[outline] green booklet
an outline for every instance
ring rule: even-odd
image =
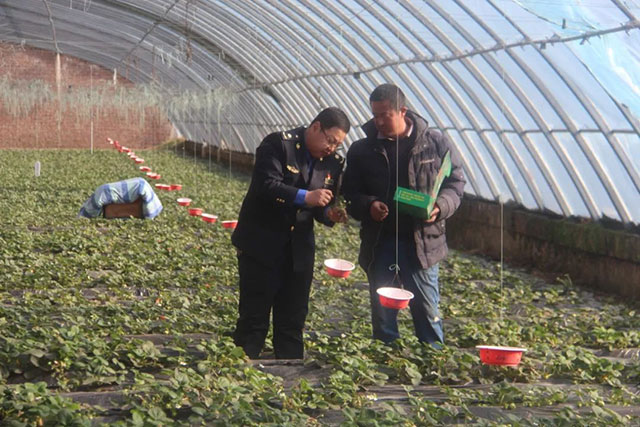
[[[437,174],[434,184],[429,194],[426,194],[402,187],[398,186],[393,199],[398,202],[398,207],[399,211],[419,218],[426,219],[430,217],[440,189],[443,182],[446,177],[450,176],[451,172],[451,164],[450,153],[448,150],[443,159],[440,169]]]

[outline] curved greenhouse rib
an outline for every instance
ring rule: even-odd
[[[438,115],[435,112],[430,106],[429,100],[425,98],[414,84],[412,79],[407,77],[403,70],[398,67],[393,71],[405,76],[404,83],[411,87],[413,93],[425,108],[429,111],[431,116],[437,120]],[[377,52],[385,61],[390,59],[387,53],[373,46],[370,48],[377,50]],[[359,27],[354,25],[352,28],[360,37],[366,38],[366,36]],[[347,24],[347,17],[338,9],[334,13],[339,16],[344,23]],[[463,133],[461,136],[467,143],[471,151],[474,152],[473,144],[467,138]],[[466,167],[467,171],[471,170],[468,162],[465,158],[462,152],[460,152],[461,157]],[[431,95],[439,101],[442,105],[443,102],[434,90]],[[478,187],[475,184],[475,179],[472,184],[475,191],[479,191]],[[492,184],[491,180],[488,175],[485,175],[485,180]],[[371,31],[377,32],[373,27]],[[439,121],[438,125],[442,125],[443,123]],[[387,78],[387,81],[392,81],[391,79]],[[366,58],[372,61],[372,58]]]
[[[512,195],[518,203],[523,204],[523,199],[511,175],[506,172],[506,166],[500,156],[491,143],[472,113],[457,92],[450,84],[447,77],[443,75],[431,64],[425,64],[443,85],[447,91],[455,100],[472,125],[474,130],[483,142],[494,163],[500,168],[501,175],[505,181]],[[475,92],[455,70],[447,63],[441,64],[462,88],[478,110],[492,126],[505,146],[509,147],[509,143],[504,135],[498,132],[499,126],[492,113],[477,96]],[[407,4],[405,6],[410,13],[419,20],[452,52],[458,53],[459,49],[446,35],[421,13]],[[476,78],[481,86],[492,88],[491,84],[480,74],[475,65],[466,58],[461,60],[461,63],[470,74]],[[484,164],[479,165],[485,172],[485,178],[489,184],[494,197],[498,197],[501,192],[492,177],[493,175]],[[473,148],[476,158],[480,154]],[[436,9],[438,13],[442,15],[442,11]],[[529,187],[533,195],[537,194]],[[503,111],[508,108],[503,104]],[[518,160],[512,156],[517,165]],[[447,21],[448,16],[442,16]],[[470,150],[473,145],[470,141]],[[527,175],[520,171],[523,176]],[[501,104],[498,100],[497,105]],[[431,49],[427,47],[432,53]]]
[[[126,55],[121,58],[118,65],[120,65],[129,58],[134,51],[141,45],[146,38],[159,24],[165,20],[168,14],[176,5],[180,0],[174,0],[174,2],[164,11],[163,15],[155,19],[154,23],[147,29],[143,35],[133,47],[129,51]]]
[[[138,48],[147,43],[148,47],[142,52],[148,52],[155,57],[155,46],[163,46],[167,42],[160,37],[163,32],[172,33],[168,40],[177,39],[182,39],[186,37],[183,26],[171,21],[168,13],[164,18],[158,14],[136,6],[122,4],[121,2],[105,1],[100,2],[103,12],[109,11],[110,20],[120,22],[120,30],[115,30],[112,25],[101,33],[107,38],[113,37],[116,33],[125,34],[135,34],[130,31],[121,30],[123,25],[143,34],[138,38],[138,42],[135,47]],[[87,22],[86,16],[87,12],[58,6],[63,16],[73,12],[77,14],[77,23]],[[153,35],[149,31],[142,28],[143,18],[149,20],[152,29],[157,36]],[[234,79],[241,76],[237,69],[237,64],[224,63],[224,65],[234,70]],[[217,48],[210,43],[203,44],[201,52],[207,52]],[[122,65],[131,54],[124,54],[117,65]],[[92,20],[105,19],[101,16],[91,14]],[[143,58],[142,53],[133,56],[139,60]],[[206,42],[205,38],[199,38],[197,42]],[[140,28],[133,25],[140,20]],[[184,63],[184,67],[188,69],[193,68]],[[93,11],[98,6],[93,4]],[[204,78],[200,72],[199,78]],[[225,69],[224,75],[229,74]],[[132,52],[136,49],[132,49],[128,52]]]
[[[442,130],[445,126],[436,111],[432,108],[428,99],[423,96],[413,82],[400,67],[396,67],[396,72],[405,76],[404,83],[411,87],[414,94],[418,99],[422,105],[436,121],[436,126]],[[447,104],[420,74],[411,69],[412,72],[429,91],[430,95],[436,100],[447,114],[450,121],[457,122],[456,116],[452,113]],[[465,171],[469,177],[469,181],[477,195],[481,193],[477,183],[477,179],[473,170],[469,165],[469,161],[461,150],[458,151],[465,167]],[[472,141],[469,141],[467,136],[461,133],[461,137],[467,146],[467,148],[471,153],[478,154],[475,150]],[[411,43],[398,30],[396,36],[401,39],[410,48],[412,48]],[[383,16],[383,20],[379,21],[386,25],[390,31],[393,27]],[[368,10],[377,18],[381,17],[375,10]],[[380,37],[376,29],[369,26],[369,29],[374,32]],[[384,57],[387,55],[383,52],[378,52]],[[392,48],[397,53],[397,49]]]
[[[283,3],[278,1],[269,1],[270,5],[288,18],[301,28],[313,34],[314,32],[321,33],[328,28],[322,27],[318,22],[318,20],[301,8],[293,5],[283,5]],[[333,43],[325,45],[318,41],[322,46],[326,48],[332,61],[338,62],[342,66],[346,68],[345,58],[359,66],[365,66],[360,61],[354,51],[359,51],[358,47],[353,45],[345,45],[332,34],[329,32],[322,34]],[[341,51],[344,57],[336,56],[331,56],[331,47],[341,45]],[[309,54],[317,56],[319,61],[322,58],[316,51]],[[314,74],[302,76],[302,79],[307,79],[316,75]],[[329,19],[327,20],[333,24],[333,28],[338,24]],[[336,75],[334,70],[326,76]],[[287,82],[270,82],[270,84],[278,84]],[[306,17],[309,19],[304,19],[300,17]],[[314,12],[317,17],[318,15]]]
[[[519,202],[523,202],[515,184],[509,175],[504,176],[504,177],[512,192],[512,193]],[[491,178],[491,175],[488,170],[484,169],[484,165],[480,164],[484,171],[485,180],[489,183],[493,193],[498,195],[497,187]],[[474,128],[479,135],[481,139],[485,140],[485,144],[488,148],[490,152],[493,151],[491,144],[487,142],[486,137],[483,133],[481,133],[478,125],[474,123]],[[478,152],[473,147],[473,145],[462,132],[461,137],[466,141],[467,145],[471,152],[478,156]],[[448,92],[455,98],[457,98],[459,104],[461,103],[460,99],[455,92],[449,87]],[[437,77],[446,87],[449,83],[443,83],[448,80],[441,75]],[[420,96],[422,103],[426,106],[428,106],[428,100]],[[493,153],[494,161],[498,164],[502,162],[497,158],[497,154]],[[477,98],[473,100],[482,110],[482,106]],[[432,91],[432,95],[437,99],[439,99],[435,91]],[[449,71],[454,75],[456,75],[455,71],[449,68]],[[407,83],[411,86],[411,79],[407,79]],[[414,92],[419,93],[419,91],[413,86]],[[509,141],[506,141],[507,147],[510,145]],[[432,114],[435,119],[438,115]],[[504,142],[507,138],[501,137]],[[388,62],[390,58],[386,57],[386,61]],[[445,105],[441,99],[440,104]],[[374,10],[370,10],[371,13],[374,13]],[[411,46],[411,43],[407,43],[408,46]],[[436,72],[432,68],[432,73]],[[380,54],[384,56],[382,52],[378,53]],[[438,124],[442,127],[442,123]],[[487,113],[485,109],[485,116]],[[497,122],[491,121],[495,124]],[[402,37],[399,34],[398,37]],[[471,117],[468,114],[467,117]],[[515,161],[518,162],[517,158]],[[478,191],[476,186],[475,189]]]
[[[559,186],[555,178],[539,153],[535,143],[530,138],[513,111],[506,105],[501,96],[497,92],[494,86],[488,83],[484,86],[490,90],[488,94],[497,105],[501,106],[501,110],[517,133],[538,165],[549,186],[553,191],[555,199],[565,214],[570,215],[572,210],[565,201]],[[483,58],[497,75],[501,75],[503,81],[530,114],[542,132],[548,137],[553,137],[549,130],[545,131],[546,125],[543,119],[535,112],[535,108],[529,101],[527,97],[504,69],[491,54],[482,54]],[[537,203],[539,208],[544,209],[545,204],[540,190],[524,161],[508,139],[504,137],[504,132],[501,132],[501,139],[508,149],[512,157],[518,166]],[[492,37],[497,44],[503,45],[504,41],[487,25],[470,10],[458,1],[454,0],[456,4],[463,10],[485,31]],[[455,23],[448,22],[452,25],[457,25],[459,31],[472,46],[477,50],[481,48],[477,41]],[[493,121],[494,129],[499,132],[499,125]],[[507,54],[511,56],[507,48]]]
[[[60,6],[56,5],[56,19],[59,29],[67,34],[71,34],[73,38],[81,38],[86,39],[98,29],[101,38],[95,40],[94,44],[104,46],[106,39],[113,42],[119,46],[122,43],[128,44],[132,43],[132,37],[124,38],[131,33],[120,31],[115,32],[106,26],[106,23],[101,22],[93,17],[94,21],[90,22],[78,15],[77,11],[60,11]],[[106,49],[93,49],[85,48],[86,43],[74,43],[61,40],[61,44],[69,46],[68,52],[74,51],[74,56],[100,64],[109,69],[113,69],[119,63],[119,58],[109,54]],[[137,59],[143,66],[147,64],[147,69],[153,70],[154,68],[151,62],[142,56],[138,56]],[[136,69],[136,72],[145,75],[144,81],[150,81],[152,76],[150,72],[144,71],[144,67]],[[170,78],[176,85],[178,81],[175,71],[171,73],[164,73],[165,78]],[[33,11],[26,9],[20,9],[19,12],[25,14],[34,14]],[[189,73],[190,67],[185,67],[181,69],[186,77]],[[229,73],[225,70],[221,69],[224,75]],[[110,58],[109,62],[101,58]],[[194,78],[189,78],[190,81],[195,82]],[[154,72],[162,71],[156,68]],[[185,83],[184,78],[179,81]],[[193,77],[196,77],[195,72]]]
[[[251,17],[253,22],[257,22],[262,24],[260,29],[277,41],[279,45],[284,46],[300,44],[305,42],[298,34],[288,29],[279,31],[272,30],[272,26],[267,24],[272,22],[266,18],[269,14],[261,14],[242,4],[239,4],[235,6],[243,11],[246,15]],[[309,53],[305,53],[296,59],[307,64],[307,69],[316,69],[321,68],[323,64],[317,60],[315,56]],[[327,82],[327,86],[331,92],[332,100],[336,100],[340,99],[338,93],[347,89],[347,88],[334,85],[334,82]],[[307,80],[302,80],[301,83],[306,86],[309,92],[313,92],[314,89]],[[351,109],[356,110],[358,109],[352,102],[350,97],[346,97],[346,101]],[[233,7],[231,4],[227,7]],[[321,108],[320,104],[318,107]]]
[[[421,55],[413,58],[393,60],[372,65],[353,68],[348,67],[342,71],[327,71],[305,74],[297,74],[291,77],[281,80],[265,82],[261,85],[266,85],[275,84],[314,77],[337,76],[347,76],[356,73],[368,73],[392,66],[399,65],[417,63],[442,63],[456,61],[464,58],[482,55],[490,53],[506,51],[508,49],[546,44],[556,44],[565,43],[578,40],[579,41],[612,33],[625,32],[640,28],[640,20],[604,30],[585,32],[578,36],[535,39],[528,39],[518,42],[499,44],[492,47],[466,51],[461,53],[444,56],[439,55],[433,56],[429,56]],[[244,91],[254,89],[254,85],[240,89]]]
[[[365,50],[357,42],[348,32],[342,34],[356,51],[370,63],[374,63],[374,58]],[[341,19],[345,26],[348,26],[361,37],[365,36],[357,26],[353,26],[349,23],[348,19],[338,7],[332,11]],[[428,102],[420,93],[410,79],[406,79],[406,83],[411,86],[414,93],[423,104],[429,109]],[[312,11],[323,19],[330,21],[336,26],[341,25],[334,21],[322,11],[315,9]],[[385,82],[393,81],[393,78],[383,70],[378,70]],[[389,56],[372,45],[368,46],[383,58],[388,60]],[[461,156],[468,170],[472,170],[468,166],[468,162],[460,152]],[[433,117],[438,117],[432,109],[431,113]],[[367,92],[364,99],[368,99],[369,94]]]
[[[315,32],[319,32],[323,29],[318,24],[316,19],[305,20],[300,17],[305,15],[304,10],[297,8],[292,10],[283,6],[279,1],[271,5],[303,29],[312,34]],[[348,45],[343,49],[344,56],[352,62],[354,63],[358,63],[359,59],[352,50],[352,46]],[[363,97],[363,99],[368,99],[369,94],[366,91],[362,83],[356,87],[359,95]],[[334,35],[326,32],[325,36],[336,45],[340,44],[340,40],[336,39]],[[241,90],[252,90],[249,87]],[[313,54],[318,55],[315,51]],[[335,75],[335,73],[327,75]],[[277,85],[281,83],[273,83]],[[338,61],[340,58],[336,58]]]
[[[605,124],[605,125],[601,127],[612,147],[624,165],[626,170],[636,186],[636,188],[640,193],[640,174],[635,168],[631,161],[622,148],[618,140],[612,137],[612,133],[616,132],[612,130]],[[612,100],[628,121],[630,125],[634,130],[636,134],[640,135],[640,123],[637,118],[636,118],[629,113],[627,109],[622,107],[617,100],[611,97]],[[611,0],[625,16],[629,19],[630,23],[638,23],[638,18],[631,13],[628,8],[621,3],[620,0]],[[592,109],[598,115],[598,119],[604,121],[596,109]]]
[[[69,44],[65,41],[60,41],[60,45],[68,45],[67,54],[73,52],[73,56],[95,63],[99,64],[112,69],[112,65],[117,63],[117,58],[103,51],[92,49],[83,49],[81,45]],[[69,20],[61,18],[56,18],[58,28],[58,32],[68,33],[75,37],[75,36],[87,38],[86,33],[82,32],[83,24],[76,22],[72,19]],[[28,44],[36,47],[41,46],[49,51],[49,43],[45,40],[36,40],[38,33],[33,33],[34,39]],[[30,10],[20,9],[18,12],[25,15],[33,15],[36,17],[42,16]],[[22,34],[32,35],[23,29]],[[125,42],[130,42],[124,38],[116,37]],[[95,31],[97,25],[91,28]],[[20,40],[15,40],[16,43],[20,43]],[[11,40],[6,37],[5,40]],[[169,74],[168,77],[173,75]]]
[[[543,94],[582,149],[606,189],[610,191],[609,196],[612,200],[622,221],[629,222],[631,218],[628,208],[624,204],[605,170],[595,156],[567,113],[543,82],[530,67],[516,55],[512,55],[509,51],[510,56],[516,61],[518,65],[532,80],[535,85]],[[597,220],[603,215],[592,195],[588,190],[586,184],[578,173],[576,168],[568,155],[550,134],[549,139],[575,184],[592,217]],[[546,62],[557,74],[572,92],[578,97],[578,101],[587,109],[582,95],[578,96],[579,91],[567,79],[549,58],[546,54],[536,47],[536,49]],[[524,31],[510,18],[504,15],[506,20],[521,34],[526,37]],[[492,0],[487,0],[496,10],[501,11]],[[611,134],[605,135],[610,142]]]
[[[503,80],[529,113],[541,131],[551,143],[579,190],[587,190],[575,168],[568,157],[564,153],[559,143],[545,122],[529,99],[508,75],[497,61],[489,55],[483,55],[487,62],[496,73],[503,76]],[[498,95],[494,87],[483,79],[491,90],[489,94],[497,105],[501,106],[503,112],[508,115],[512,124],[522,137],[523,141],[530,151],[530,154],[534,157],[554,194],[556,200],[559,204],[565,215],[571,215],[573,210],[562,195],[562,188],[544,161],[534,143],[528,137],[523,127],[519,124],[510,108],[505,105],[502,97]],[[503,42],[493,31],[468,10],[462,9],[476,22],[499,43]],[[455,22],[449,22],[468,42],[477,45],[477,41]],[[537,78],[532,70],[522,69],[538,89],[542,90]],[[522,68],[523,65],[519,58],[511,53],[509,48],[504,51]],[[585,202],[592,215],[596,212],[595,203],[592,199],[591,204],[587,203],[588,198]],[[478,72],[472,73],[478,77]],[[544,96],[548,98],[548,92]]]
[[[499,124],[491,113],[487,117],[493,129],[499,136],[500,140],[515,163],[529,190],[540,209],[544,209],[544,201],[539,187],[524,160],[513,145],[511,141],[506,136],[504,130],[501,130]],[[489,96],[501,109],[502,113],[526,146],[531,147],[533,143],[526,134],[523,126],[512,109],[507,106],[502,97],[498,93],[494,85],[490,83],[469,58],[463,59],[465,67],[468,71],[473,73],[481,81],[479,82],[487,91]],[[458,0],[454,0],[459,7],[466,12],[486,31],[490,34],[497,44],[505,43],[489,28],[484,23],[479,21],[475,15],[461,4]],[[482,57],[498,76],[502,74],[504,82],[504,69],[495,61],[491,55],[483,54]],[[464,33],[462,33],[466,40],[472,45],[474,49],[481,49],[481,46],[475,38],[469,37]],[[548,179],[551,177],[549,171],[542,170],[543,175]],[[454,25],[459,26],[456,22],[448,21],[450,25]],[[515,198],[522,205],[522,199]],[[501,173],[505,173],[506,167],[504,167]],[[519,97],[515,92],[514,96]],[[559,195],[556,195],[558,201]]]
[[[186,11],[184,5],[180,11],[173,10],[173,6],[178,6],[174,9],[178,9],[181,7],[180,0],[170,0],[175,2],[174,5],[169,5],[163,2],[166,7],[164,16],[160,16],[149,7],[111,0],[101,0],[102,3],[119,10],[124,13],[125,11],[134,16],[144,16],[153,22],[160,22],[167,27],[179,34],[181,38],[200,43],[203,47],[205,51],[208,51],[215,55],[223,51],[206,37],[202,37],[196,32],[194,28],[188,31],[184,24],[180,21],[185,15]],[[241,79],[245,79],[249,76],[253,76],[253,73],[239,63],[232,60],[232,57],[222,57],[222,55],[218,58],[235,71],[237,76]],[[205,14],[210,17],[216,16],[206,11],[206,3],[202,3],[202,15]],[[208,25],[202,25],[197,28],[204,28]],[[158,1],[156,0],[152,4],[157,5]],[[156,26],[152,25],[151,32]],[[196,15],[195,20],[199,19]]]
[[[413,100],[442,131],[455,131],[469,182],[478,196],[491,197],[508,191],[517,202],[559,209],[567,216],[587,209],[591,217],[599,218],[610,209],[626,223],[637,213],[634,200],[623,199],[640,188],[640,171],[633,155],[635,147],[627,145],[621,133],[640,135],[640,123],[630,110],[603,92],[580,91],[582,82],[575,81],[563,62],[539,45],[550,45],[640,28],[640,23],[629,3],[622,0],[603,2],[623,23],[614,27],[533,40],[527,37],[527,26],[501,9],[503,3],[487,0],[476,8],[468,0],[432,0],[401,2],[372,2],[364,0],[315,1],[258,0],[254,2],[214,0],[93,0],[89,3],[63,0],[0,0],[0,6],[7,16],[3,39],[25,43],[23,36],[34,38],[26,44],[72,55],[117,71],[134,82],[159,82],[163,90],[203,91],[203,101],[173,113],[172,118],[183,132],[204,141],[214,135],[232,149],[251,152],[265,133],[286,123],[305,124],[324,103],[338,104],[361,122],[369,119],[368,95],[372,88],[385,81],[399,80]],[[206,92],[219,85],[233,92],[238,101],[232,107],[216,113]],[[594,101],[600,97],[616,109],[614,122]],[[598,157],[596,141],[611,155],[607,158]],[[567,102],[553,93],[556,87],[569,95]],[[587,124],[583,126],[570,109],[573,105]],[[499,18],[500,27],[492,24],[485,16]],[[424,32],[436,38],[434,44],[429,44]],[[504,63],[493,52],[505,52]],[[596,202],[602,191],[605,207]],[[627,188],[613,180],[620,175]],[[507,36],[520,39],[506,44]],[[556,170],[549,166],[557,162],[562,166]],[[543,75],[550,71],[553,83]],[[534,46],[520,53],[519,47]],[[455,21],[459,14],[467,21]],[[498,178],[497,169],[506,174]]]
[[[640,177],[620,145],[616,137],[612,136],[612,131],[601,116],[593,106],[589,99],[584,96],[582,92],[570,78],[561,70],[543,53],[541,54],[549,61],[549,65],[555,70],[557,74],[583,105],[585,109],[596,123],[599,130],[609,143],[612,149],[616,154],[621,163],[632,182],[636,185],[636,189],[640,190]],[[631,214],[629,208],[622,198],[615,184],[596,155],[585,140],[579,129],[572,124],[571,132],[574,136],[591,164],[596,172],[603,185],[608,191],[609,196],[612,200],[623,222],[631,222]],[[567,113],[564,114],[569,119]]]
[[[271,111],[271,115],[275,117],[282,116],[281,112],[271,109],[274,108],[264,101],[265,93],[259,93],[251,105],[255,105],[256,102],[264,108],[256,109],[245,108],[245,102],[241,100],[234,110],[234,114],[241,117],[240,121],[244,122],[248,122],[250,117],[255,117],[263,114],[264,110]],[[241,151],[250,152],[250,149],[244,141],[244,137],[239,137],[240,145]],[[229,125],[235,135],[236,134],[242,133],[237,131],[233,125]],[[215,63],[217,56],[211,56],[211,58]],[[250,135],[252,139],[256,136]],[[229,48],[226,45],[225,48]],[[215,121],[211,122],[215,124]],[[248,133],[251,133],[250,129]]]
[[[631,21],[637,21],[638,17],[634,16],[629,10],[626,6],[621,3],[620,0],[611,0],[622,13]]]
[[[47,10],[48,14],[48,19],[50,23],[52,34],[52,38],[55,48],[55,50],[57,54],[61,54],[62,53],[59,48],[57,39],[55,26],[53,20],[52,14],[47,0],[42,0]]]
[[[218,18],[211,16],[211,20],[219,26],[220,30],[213,26],[209,29],[215,36],[219,45],[226,51],[233,52],[237,55],[243,54],[248,58],[252,57],[251,53],[255,51],[245,40],[243,36],[232,27]],[[311,116],[310,110],[307,109],[306,104],[301,102],[301,94],[294,92],[286,92],[282,99],[283,103],[287,106],[289,114],[293,114],[297,117],[297,121],[303,121],[303,116],[299,115],[300,111],[305,112],[306,116]],[[255,62],[251,64],[254,68],[254,72],[260,80],[271,80],[277,77],[271,75],[275,69],[266,67],[261,64]],[[292,103],[288,97],[292,97],[293,101]]]
[[[61,17],[56,19],[61,29],[65,29],[69,28],[68,33],[72,34],[76,38],[79,36],[85,38],[93,32],[88,29],[95,31],[99,26],[94,22],[92,26],[82,31],[82,27],[85,25],[86,19],[79,19],[73,17],[75,11],[66,11],[66,14]],[[104,59],[108,56],[103,52],[94,50],[80,50],[81,44],[70,47],[69,52],[74,52],[74,56],[94,62],[105,64],[110,68],[105,60],[94,54],[94,52],[101,52]],[[138,65],[142,67],[136,71],[138,77],[142,77],[142,81],[147,81],[152,80],[152,75],[143,70],[148,69],[154,70],[154,68],[141,54],[138,58]],[[131,34],[120,31],[115,32],[103,27],[101,34],[110,40],[124,37],[125,34]],[[184,125],[180,127],[179,123],[184,123],[185,121],[176,117],[173,117],[178,123],[179,128],[181,128],[181,132],[187,134]],[[175,71],[172,73],[165,73],[167,77],[175,77]],[[117,58],[111,57],[112,64],[118,64]],[[185,72],[193,72],[193,66],[191,67],[186,67]],[[25,10],[21,13],[34,13],[29,10]],[[222,75],[227,74],[226,70],[222,68]],[[125,44],[131,41],[126,39]],[[68,15],[71,15],[69,20],[67,21]],[[171,85],[177,85],[177,81]],[[171,26],[167,31],[171,31]],[[185,79],[180,82],[185,83]],[[202,87],[200,84],[196,87]],[[196,117],[200,117],[200,113]],[[104,39],[101,40],[104,44]],[[206,88],[201,90],[207,90]],[[57,14],[60,15],[59,11]]]

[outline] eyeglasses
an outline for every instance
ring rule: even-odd
[[[337,147],[341,145],[343,141],[336,140],[336,139],[326,134],[325,130],[321,128],[321,130],[324,135],[327,142],[329,146],[333,147]]]

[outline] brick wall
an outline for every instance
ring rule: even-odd
[[[0,148],[89,148],[91,141],[91,116],[85,111],[68,110],[61,114],[56,100],[35,107],[30,113],[22,117],[16,117],[8,112],[6,106],[0,103]],[[109,148],[106,138],[111,137],[132,148],[143,148],[153,146],[173,137],[173,128],[165,115],[155,108],[146,108],[143,117],[136,111],[123,111],[119,109],[110,108],[94,112],[93,124],[94,148]],[[0,43],[0,78],[6,77],[13,81],[29,82],[39,80],[51,86],[51,90],[56,91],[55,53],[35,48],[4,43]],[[113,83],[113,71],[76,58],[61,55],[61,89],[68,93],[83,87],[87,88]],[[132,87],[132,83],[118,75],[117,85]]]
[[[518,207],[507,206],[503,207],[503,222],[500,221],[500,206],[496,203],[465,197],[455,215],[447,221],[447,234],[448,242],[452,248],[484,254],[499,260],[501,247],[501,227],[504,227],[503,240],[504,261],[511,265],[522,265],[541,273],[548,281],[567,274],[574,283],[588,286],[610,294],[617,294],[625,298],[640,301],[640,236],[637,232],[611,229],[597,223],[578,223],[568,219],[553,218],[547,215],[527,211]]]

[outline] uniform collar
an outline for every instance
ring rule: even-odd
[[[301,151],[302,151],[304,155],[304,159],[306,160],[308,166],[309,165],[315,160],[312,156],[310,152],[306,146],[305,132],[306,128],[303,128],[303,130],[300,135],[301,135]]]

